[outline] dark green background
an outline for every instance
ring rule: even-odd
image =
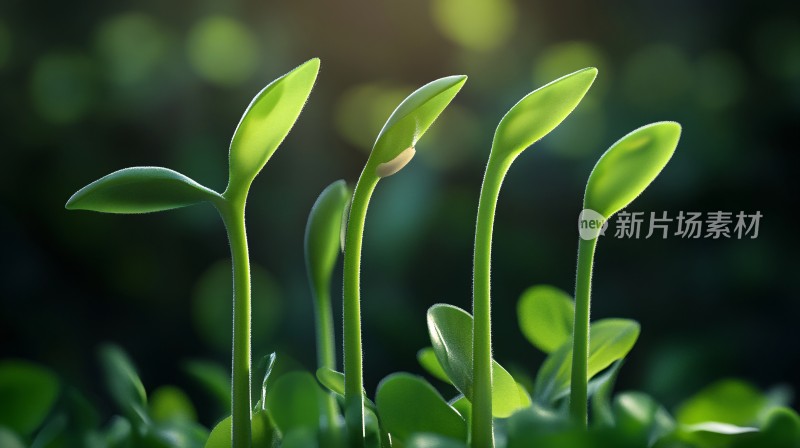
[[[495,357],[502,363],[533,375],[544,357],[524,341],[516,324],[515,303],[526,286],[547,282],[572,291],[577,244],[576,225],[585,181],[595,161],[610,144],[639,125],[666,119],[682,122],[684,134],[672,162],[630,211],[762,212],[758,239],[602,239],[596,259],[592,317],[624,317],[639,320],[644,330],[620,377],[620,387],[644,389],[669,406],[717,378],[741,375],[764,389],[781,382],[800,387],[797,207],[797,136],[800,108],[800,19],[795,2],[508,0],[500,2],[469,0],[235,2],[28,2],[12,0],[0,4],[0,239],[0,357],[26,358],[49,366],[102,402],[94,350],[103,341],[119,342],[134,358],[149,389],[171,382],[192,389],[180,367],[185,358],[207,358],[228,365],[229,293],[203,273],[228,256],[223,226],[210,205],[139,217],[64,211],[63,205],[74,191],[98,177],[130,165],[155,165],[173,168],[216,190],[225,189],[228,142],[242,111],[259,88],[311,56],[323,59],[318,83],[298,124],[253,185],[247,211],[252,261],[267,272],[255,291],[267,304],[254,318],[255,360],[275,349],[310,370],[314,365],[313,317],[302,257],[304,222],[319,191],[337,178],[355,182],[373,138],[396,102],[424,82],[453,73],[471,76],[464,89],[418,147],[418,155],[407,168],[379,185],[367,218],[362,273],[366,384],[369,392],[392,370],[419,372],[414,353],[427,344],[425,309],[439,301],[470,309],[472,237],[482,172],[497,121],[516,100],[543,83],[589,64],[601,71],[591,94],[563,126],[521,156],[510,171],[497,209],[492,272]],[[220,308],[214,330],[198,322],[198,291],[205,291]],[[340,298],[339,271],[333,289]]]

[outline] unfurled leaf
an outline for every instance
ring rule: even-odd
[[[198,423],[178,420],[166,423],[149,425],[144,427],[139,446],[142,448],[169,448],[173,447],[190,448],[203,448],[207,442],[209,435],[209,431]]]
[[[344,374],[325,367],[321,367],[316,372],[316,376],[320,383],[332,392],[333,392],[343,397],[345,389],[344,386]]]
[[[219,194],[201,185],[189,178],[175,171],[159,167],[133,167],[120,170],[103,177],[82,188],[67,201],[66,208],[70,210],[85,210],[109,213],[125,214],[148,213],[183,207],[206,201],[213,201],[219,198]]]
[[[318,429],[320,421],[320,407],[325,396],[312,375],[306,372],[290,372],[278,378],[271,387],[266,397],[266,409],[273,419],[277,428],[283,433],[299,428],[306,428],[314,431]]]
[[[100,348],[99,353],[101,364],[104,370],[107,386],[112,397],[115,401],[117,406],[128,416],[141,417],[147,407],[147,399],[145,389],[139,377],[133,364],[123,350],[113,345],[106,345]]]
[[[781,447],[800,446],[800,415],[792,409],[787,407],[780,407],[771,410],[766,416],[766,421],[761,430],[760,436],[760,444],[753,444],[752,448],[769,446],[772,447]]]
[[[584,208],[593,210],[607,219],[620,210],[624,208],[645,190],[661,171],[673,155],[681,135],[681,126],[674,122],[658,122],[637,129],[623,137],[611,146],[598,161],[591,173],[587,183],[584,200]]]
[[[173,386],[162,386],[153,391],[149,400],[149,414],[154,422],[160,423],[174,421],[196,421],[197,415],[194,407],[188,396],[181,390]]]
[[[395,173],[405,165],[413,156],[416,143],[448,105],[466,82],[467,76],[449,76],[428,83],[411,94],[396,108],[387,121],[380,132],[374,146],[368,163],[375,167],[376,173],[379,177],[385,177]]]
[[[635,321],[624,319],[603,319],[593,323],[590,328],[590,340],[587,379],[591,379],[595,375],[609,366],[614,362],[625,357],[637,340],[640,330],[639,324]],[[560,348],[548,356],[538,372],[535,383],[534,401],[547,407],[570,392],[572,344],[569,340]]]
[[[440,364],[432,347],[427,347],[418,351],[417,355],[417,359],[419,363],[428,373],[436,378],[449,384],[453,384]]]
[[[516,157],[519,153],[552,131],[572,112],[582,99],[592,84],[597,75],[597,68],[585,68],[551,82],[527,95],[509,110],[500,122],[495,132],[490,156],[503,160]]]
[[[4,427],[20,435],[28,435],[41,425],[54,405],[59,393],[59,383],[57,377],[50,371],[40,366],[26,361],[15,360],[0,361],[0,429]],[[5,435],[9,440],[13,439],[10,433]]]
[[[592,399],[592,404],[591,408],[595,424],[609,426],[613,426],[614,422],[611,397],[614,385],[619,371],[623,363],[623,360],[618,360],[608,369],[600,375],[592,379],[588,385],[588,394]]]
[[[350,192],[344,180],[337,180],[324,189],[312,207],[307,223],[305,234],[305,255],[307,271],[313,288],[317,297],[324,295],[330,285],[331,276],[337,259],[340,253],[340,238],[343,212],[350,198]]]
[[[232,189],[247,188],[285,138],[298,118],[316,80],[320,64],[319,59],[313,58],[272,82],[256,95],[244,113],[236,129],[230,145],[230,173],[228,191]]]
[[[466,440],[467,428],[464,420],[455,409],[449,406],[434,388],[420,377],[403,373],[397,373],[391,375],[383,380],[378,387],[376,398],[376,403],[382,423],[393,438],[403,441],[407,439],[411,434],[421,432],[438,434],[460,440]]]
[[[429,333],[435,354],[442,368],[455,387],[470,400],[472,396],[473,379],[472,374],[472,342],[473,320],[472,315],[461,309],[450,305],[436,304],[429,309],[427,318]],[[496,417],[506,418],[521,407],[519,390],[516,382],[510,374],[493,359],[492,368],[492,414]]]
[[[656,441],[672,432],[675,427],[675,421],[664,408],[648,395],[640,392],[625,392],[617,395],[614,400],[613,407],[614,418],[617,430],[632,439],[644,441],[647,446],[652,446]]]
[[[459,394],[459,395],[449,401],[448,404],[456,410],[462,417],[466,422],[470,422],[472,407],[471,403],[463,394]]]
[[[686,425],[695,425],[708,422],[724,423],[739,426],[751,426],[759,423],[759,418],[768,411],[768,398],[752,385],[741,380],[727,379],[717,382],[707,387],[680,405],[676,413],[676,418],[679,423]]]
[[[258,410],[253,415],[251,423],[252,448],[260,447],[269,448],[276,446],[275,440],[278,436],[278,432],[269,415],[265,410]],[[232,442],[232,420],[230,415],[216,425],[211,432],[205,444],[205,448],[231,448]]]
[[[546,353],[551,353],[560,347],[572,337],[575,306],[571,296],[560,289],[549,285],[538,285],[529,288],[523,293],[518,303],[517,313],[520,329],[529,342]]]

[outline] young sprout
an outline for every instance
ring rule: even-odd
[[[412,93],[394,111],[378,135],[372,151],[356,185],[350,205],[345,235],[344,276],[343,284],[345,403],[345,416],[351,443],[356,446],[363,445],[365,434],[364,418],[363,375],[360,308],[360,269],[362,238],[369,200],[379,180],[394,174],[404,167],[414,155],[417,142],[456,95],[466,81],[466,76],[449,76],[429,83]]]
[[[603,154],[590,174],[585,193],[583,208],[598,213],[606,221],[640,195],[657,176],[673,155],[679,140],[682,127],[676,122],[659,122],[642,127],[628,134],[615,143]],[[570,400],[570,413],[574,421],[585,428],[588,424],[587,400],[591,280],[594,253],[600,228],[592,236],[582,235],[579,241],[574,328]]]
[[[337,180],[324,189],[312,207],[307,223],[304,242],[306,267],[315,304],[317,333],[317,350],[318,368],[324,367],[336,371],[335,350],[335,342],[331,304],[330,284],[333,270],[341,249],[340,240],[343,214],[350,198],[350,192],[344,180]]]
[[[217,208],[224,223],[231,249],[233,269],[233,327],[232,362],[232,421],[231,438],[233,448],[249,447],[251,443],[251,300],[249,259],[245,225],[245,205],[250,185],[291,129],[307,100],[317,77],[320,61],[314,58],[274,81],[257,94],[244,113],[236,129],[230,145],[229,162],[229,180],[226,190],[221,195],[174,171],[156,167],[138,167],[124,169],[108,175],[86,186],[73,195],[66,204],[66,209],[128,214],[168,210],[207,201]]]
[[[490,301],[490,273],[492,232],[496,205],[503,180],[512,163],[522,151],[546,135],[562,122],[580,102],[594,81],[598,70],[594,68],[586,68],[558,79],[530,93],[509,110],[500,122],[496,130],[481,189],[476,227],[474,255],[473,304],[474,327],[473,332],[473,391],[471,440],[475,447],[494,447],[492,420],[492,371]]]
[[[342,248],[340,243],[344,213],[350,198],[350,192],[344,180],[337,180],[324,189],[312,207],[307,223],[304,242],[306,266],[315,306],[318,369],[336,370],[335,349],[335,341],[331,303],[330,283],[333,270]],[[338,430],[336,418],[338,414],[337,406],[334,396],[325,397],[327,424],[332,434]]]

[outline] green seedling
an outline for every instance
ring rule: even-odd
[[[251,443],[251,310],[250,267],[245,225],[245,207],[249,190],[253,181],[293,126],[309,96],[319,70],[319,59],[312,59],[272,82],[256,95],[241,118],[230,144],[228,185],[222,194],[201,185],[181,174],[165,168],[151,167],[127,168],[108,175],[86,186],[73,195],[66,204],[66,209],[128,214],[153,212],[172,209],[209,201],[219,212],[226,228],[231,250],[233,269],[233,292],[232,399],[231,438],[233,448],[249,447]]]
[[[378,387],[376,398],[376,403],[382,423],[387,431],[392,434],[393,439],[404,443],[413,433],[433,433],[463,441],[466,437],[467,428],[464,418],[442,398],[440,394],[431,385],[421,378],[405,373],[395,373],[385,378]]]
[[[585,446],[723,448],[799,447],[800,415],[787,407],[791,394],[780,390],[764,393],[744,381],[722,380],[683,402],[673,415],[645,392],[612,393],[618,375],[641,330],[637,321],[610,317],[589,323],[589,306],[593,255],[601,226],[589,227],[598,233],[580,233],[575,300],[554,286],[540,285],[525,290],[518,304],[517,315],[522,335],[548,355],[532,381],[520,368],[513,375],[492,358],[490,280],[492,225],[502,182],[516,156],[561,123],[583,98],[598,73],[591,67],[566,76],[528,94],[502,118],[495,133],[481,189],[475,233],[473,315],[452,305],[436,304],[429,309],[426,322],[432,346],[418,351],[417,358],[426,371],[453,388],[449,399],[421,377],[406,373],[389,374],[380,384],[373,403],[363,388],[360,307],[360,257],[367,207],[379,180],[397,173],[413,158],[417,142],[465,84],[466,76],[441,78],[417,90],[400,104],[382,128],[352,195],[342,180],[331,183],[320,195],[310,213],[305,236],[306,266],[316,314],[317,354],[316,378],[289,360],[276,363],[276,355],[265,356],[255,369],[264,372],[258,401],[251,405],[250,272],[243,214],[250,185],[296,121],[316,79],[320,61],[312,59],[260,91],[245,113],[231,141],[228,186],[220,194],[174,171],[156,167],[129,168],[108,175],[78,191],[67,203],[67,208],[126,214],[154,212],[210,201],[222,217],[230,241],[234,280],[232,378],[218,365],[194,361],[184,365],[188,372],[223,409],[210,432],[196,421],[198,414],[185,393],[172,386],[161,386],[148,394],[132,363],[120,348],[105,345],[99,353],[109,394],[119,414],[104,422],[84,397],[45,368],[25,362],[0,361],[0,444],[3,448],[70,446],[117,448],[345,447],[345,442],[360,448],[487,448],[497,444],[508,448]],[[652,182],[672,156],[680,136],[680,126],[669,121],[642,127],[616,142],[600,159],[588,179],[583,208],[606,220],[626,206]],[[340,250],[344,250],[344,374],[336,370],[330,281]],[[587,402],[592,399],[592,425],[588,425]]]
[[[350,205],[345,235],[343,302],[345,398],[345,415],[351,442],[355,445],[363,444],[365,433],[365,421],[363,387],[363,367],[361,333],[360,290],[360,270],[362,239],[369,200],[380,179],[395,174],[407,164],[414,155],[417,142],[451,101],[465,83],[466,76],[450,76],[431,82],[411,94],[393,112],[380,132],[370,155],[356,185]]]
[[[680,124],[672,122],[661,122],[642,127],[628,134],[614,144],[603,154],[590,174],[585,193],[583,208],[597,212],[606,220],[625,207],[644,191],[669,161],[677,146],[681,130]],[[587,402],[588,367],[590,346],[589,341],[591,279],[594,253],[599,233],[588,239],[581,238],[579,242],[573,344],[570,403],[570,413],[575,422],[584,428],[588,425]]]
[[[337,180],[324,189],[312,207],[307,223],[304,242],[306,266],[315,306],[318,371],[328,371],[335,372],[336,366],[334,329],[330,287],[333,271],[342,247],[341,240],[343,221],[351,194],[344,180]],[[336,400],[333,396],[327,396],[326,426],[334,433],[338,430],[337,416],[338,412]]]
[[[340,252],[343,215],[351,194],[344,180],[337,180],[324,189],[312,207],[307,223],[304,242],[306,266],[315,306],[316,319],[317,351],[318,368],[336,369],[334,331],[330,287],[332,273]]]
[[[473,282],[473,313],[474,317],[473,346],[473,378],[474,382],[473,413],[471,433],[473,445],[477,447],[494,447],[494,439],[492,427],[492,363],[490,277],[492,233],[496,206],[503,180],[512,163],[521,152],[553,130],[573,111],[591,86],[597,74],[596,68],[586,68],[556,80],[530,93],[509,110],[496,129],[481,189],[475,235]]]

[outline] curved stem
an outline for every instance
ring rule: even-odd
[[[587,402],[589,341],[591,284],[593,259],[597,238],[589,240],[580,239],[579,244],[575,299],[575,318],[574,323],[570,402],[570,415],[575,422],[585,429],[588,425]]]
[[[490,286],[491,247],[495,209],[502,183],[513,159],[498,160],[490,155],[481,189],[476,227],[474,257],[473,292],[473,314],[474,318],[473,339],[473,393],[471,434],[472,446],[484,448],[494,447],[492,413],[492,370],[491,319]]]
[[[367,164],[356,185],[350,210],[346,233],[344,261],[343,310],[345,397],[345,417],[352,446],[363,446],[364,434],[363,366],[362,355],[360,306],[360,269],[362,240],[366,214],[370,198],[379,180],[371,166]]]
[[[318,366],[327,368],[332,370],[336,370],[335,352],[335,342],[329,285],[319,285],[319,287],[312,287],[316,308],[315,313],[317,329],[317,350]],[[332,432],[336,431],[336,425],[337,405],[333,395],[329,394],[326,398],[327,416],[327,424]]]
[[[245,222],[245,209],[246,195],[238,195],[231,198],[226,196],[226,201],[218,206],[225,225],[231,249],[233,272],[233,339],[232,372],[232,448],[249,448],[251,444],[251,344],[251,300],[250,271]]]
[[[319,288],[314,288],[314,298],[316,307],[315,312],[317,331],[317,356],[318,366],[327,368],[332,370],[336,370],[335,352],[335,346],[330,292],[328,288],[324,286]]]

